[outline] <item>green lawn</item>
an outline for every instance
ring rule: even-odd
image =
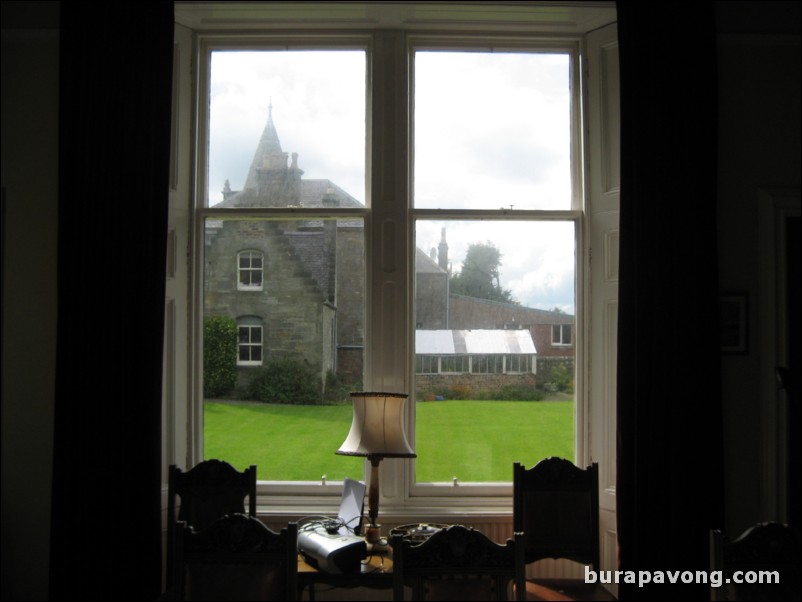
[[[463,482],[509,481],[512,477],[512,463],[517,460],[529,465],[552,454],[574,460],[574,402],[440,401],[417,403],[416,480],[420,482],[449,481],[456,476]],[[300,480],[319,481],[324,473],[329,481],[347,477],[362,479],[362,459],[335,455],[349,430],[352,414],[351,405],[321,406],[299,406],[252,403],[206,402],[204,406],[204,439],[205,457],[225,459],[240,469],[256,463],[260,480]]]

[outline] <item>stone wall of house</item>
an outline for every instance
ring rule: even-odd
[[[360,382],[364,382],[363,365],[364,367],[364,346],[357,345],[351,346],[339,346],[337,352],[337,372],[344,382],[348,384],[355,384]]]
[[[323,315],[327,310],[320,290],[312,278],[302,269],[279,233],[277,224],[264,221],[226,220],[214,235],[211,244],[206,246],[204,309],[207,315],[226,315],[234,318],[252,316],[261,319],[263,327],[263,357],[267,358],[273,354],[297,354],[316,366],[324,366],[322,328],[330,328]],[[263,252],[264,266],[263,291],[237,290],[238,276],[237,254],[245,249]]]
[[[336,236],[336,296],[335,303],[337,310],[337,346],[363,345],[365,328],[365,275],[364,252],[364,229],[361,224],[351,226],[339,224]]]
[[[535,388],[538,382],[535,375],[530,373],[522,374],[478,374],[465,373],[461,374],[416,374],[415,379],[416,387],[415,400],[425,400],[428,396],[441,395],[448,399],[448,394],[443,392],[456,388],[461,392],[467,393],[469,397],[476,398],[484,391],[498,389],[504,386],[518,386]]]
[[[448,293],[448,275],[444,272],[418,272],[416,276],[415,305],[415,318],[416,328],[428,330],[448,329],[448,307],[446,301]]]

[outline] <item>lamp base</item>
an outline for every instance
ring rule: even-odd
[[[391,549],[387,538],[381,536],[381,525],[377,524],[367,526],[365,538],[367,546],[367,550],[369,554],[379,554],[386,553]]]

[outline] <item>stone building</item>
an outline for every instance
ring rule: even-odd
[[[365,292],[364,225],[361,219],[252,219],[233,217],[210,220],[205,224],[204,315],[224,315],[236,319],[239,334],[238,361],[241,388],[247,383],[253,370],[272,356],[294,355],[318,369],[322,382],[331,371],[347,382],[361,382],[363,373]],[[528,359],[499,360],[503,369],[489,372],[487,354],[478,354],[467,371],[475,390],[477,380],[504,378],[532,386],[548,374],[553,360],[573,362],[573,316],[450,294],[448,248],[444,228],[439,246],[428,254],[417,248],[415,261],[416,283],[415,317],[416,330],[458,340],[466,338],[457,331],[484,330],[492,340],[510,341],[509,330],[525,330],[532,345],[526,344]],[[297,152],[290,155],[282,149],[272,115],[272,106],[242,190],[234,191],[227,180],[219,207],[242,208],[264,207],[289,208],[362,207],[361,203],[329,179],[304,179]],[[418,365],[428,367],[425,373],[418,370],[420,382],[458,380],[455,359],[434,362],[426,349],[419,349]],[[433,372],[432,367],[445,365],[451,369]],[[422,341],[430,341],[434,335],[423,335]]]
[[[204,315],[225,315],[236,319],[239,335],[240,386],[247,382],[249,372],[274,355],[292,355],[305,360],[319,371],[322,380],[329,371],[338,373],[346,380],[359,381],[362,377],[364,334],[364,227],[360,219],[300,219],[278,220],[233,218],[228,220],[210,220],[206,225],[204,273]],[[328,179],[303,179],[296,152],[291,155],[283,151],[273,120],[272,106],[242,191],[233,191],[227,181],[219,207],[241,208],[258,207],[288,208],[293,207],[362,207],[357,200]]]

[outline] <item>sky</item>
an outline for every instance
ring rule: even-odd
[[[416,207],[450,209],[571,209],[569,58],[565,55],[464,52],[418,52],[415,59],[414,202]],[[209,205],[222,201],[220,192],[228,179],[233,190],[241,190],[270,109],[284,152],[299,153],[298,163],[306,178],[328,178],[361,202],[365,203],[365,80],[366,60],[363,51],[288,51],[257,52],[230,51],[213,53],[210,90]],[[491,242],[502,252],[501,283],[521,305],[574,313],[575,238],[573,222],[434,221],[422,220],[416,226],[416,245],[427,253],[440,242],[441,230],[445,226],[451,269],[458,272],[470,243]]]

